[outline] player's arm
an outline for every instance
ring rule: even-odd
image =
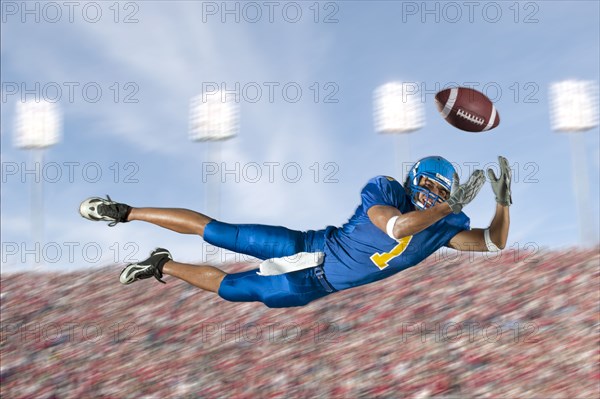
[[[500,250],[505,248],[507,240],[510,220],[509,217],[509,210],[508,206],[503,206],[497,203],[495,215],[490,225],[487,229],[482,229],[481,228],[462,231],[454,236],[447,245],[451,248],[464,251],[474,251],[483,252]],[[486,230],[489,236],[486,242]]]
[[[403,214],[396,208],[391,206],[377,205],[370,208],[367,213],[372,223],[383,231],[389,234],[388,227],[388,222],[394,217],[398,216],[390,227],[394,237],[398,239],[404,237],[413,235],[425,229],[446,216],[453,212],[450,207],[446,202],[435,205],[428,209],[420,211],[414,211]]]
[[[496,211],[493,219],[490,225],[487,229],[474,229],[457,233],[450,241],[448,246],[457,250],[470,251],[497,251],[505,248],[507,240],[510,222],[509,211],[509,207],[512,203],[510,183],[511,185],[511,171],[508,165],[506,158],[499,156],[500,176],[498,179],[492,170],[488,168],[488,175],[494,192],[496,196]]]
[[[476,170],[465,184],[459,186],[457,175],[454,180],[454,185],[448,201],[436,204],[432,207],[424,210],[409,212],[403,215],[397,208],[390,206],[378,205],[370,207],[367,213],[372,223],[392,237],[398,239],[416,234],[453,212],[456,214],[460,213],[463,207],[470,202],[478,193],[485,181],[485,178],[482,170]]]

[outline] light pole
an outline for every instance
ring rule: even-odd
[[[598,126],[598,82],[577,80],[567,80],[552,83],[550,87],[550,105],[552,130],[569,133],[571,143],[572,171],[576,201],[579,215],[580,241],[583,246],[591,246],[597,244],[597,238],[593,223],[594,219],[590,201],[589,180],[586,158],[586,151],[583,133]]]
[[[209,93],[203,93],[191,99],[190,108],[189,138],[193,141],[200,142],[214,142],[214,145],[205,145],[205,161],[202,166],[202,182],[206,183],[205,198],[205,211],[208,215],[217,219],[220,217],[220,188],[222,182],[221,151],[221,143],[236,136],[239,131],[239,104],[229,98],[225,92],[218,91]]]
[[[17,102],[16,107],[14,146],[21,149],[30,150],[30,161],[33,165],[35,177],[32,182],[31,195],[31,210],[30,214],[32,238],[37,251],[42,245],[44,237],[43,185],[44,155],[45,149],[59,142],[61,137],[62,121],[60,110],[57,105],[43,100],[41,101],[33,101]]]
[[[396,160],[396,170],[400,169],[400,176],[405,176],[405,170],[411,166],[409,141],[405,134],[421,129],[425,124],[423,105],[414,84],[402,82],[390,82],[380,86],[375,89],[373,97],[373,111],[375,127],[375,131],[382,134],[397,134],[396,152],[395,156]],[[406,164],[406,168],[401,166]]]

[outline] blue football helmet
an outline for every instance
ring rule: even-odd
[[[455,169],[451,163],[442,157],[438,156],[430,156],[420,160],[412,167],[407,176],[405,183],[405,189],[410,197],[411,201],[417,209],[423,210],[429,207],[427,203],[433,204],[445,201],[445,199],[435,194],[426,188],[419,185],[422,177],[425,177],[437,183],[450,193],[452,188],[453,181],[456,173]],[[425,194],[425,203],[419,199],[419,193]]]

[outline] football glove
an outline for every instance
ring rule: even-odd
[[[459,185],[459,178],[457,174],[454,175],[453,183],[451,193],[447,203],[455,214],[460,213],[463,207],[472,201],[478,193],[485,182],[485,176],[482,170],[475,170],[466,183],[462,185]]]
[[[509,206],[512,204],[511,191],[511,182],[512,172],[505,157],[500,156],[498,157],[500,170],[500,176],[497,178],[494,172],[491,168],[487,170],[488,177],[490,181],[495,194],[497,203],[503,206]]]

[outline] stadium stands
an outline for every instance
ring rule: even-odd
[[[180,398],[191,397],[216,398],[354,398],[361,397],[400,398],[591,398],[600,396],[599,344],[600,258],[597,248],[590,250],[541,251],[534,255],[503,250],[500,259],[436,254],[422,264],[383,281],[331,295],[302,308],[270,309],[259,303],[230,303],[169,277],[166,287],[152,280],[125,287],[118,283],[119,266],[66,274],[43,274],[23,273],[2,275],[2,366],[0,375],[3,398]],[[254,264],[235,264],[224,267],[230,272],[251,269]]]

